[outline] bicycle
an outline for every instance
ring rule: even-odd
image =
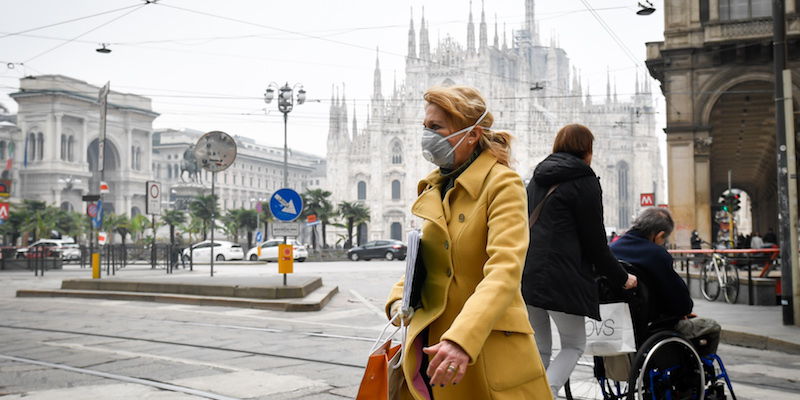
[[[739,289],[739,277],[737,268],[723,255],[718,253],[713,253],[711,259],[703,265],[700,272],[701,280],[701,291],[704,298],[709,301],[714,301],[719,297],[720,292],[724,293],[724,297],[727,302],[733,304],[738,299]]]

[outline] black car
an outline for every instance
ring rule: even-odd
[[[400,241],[389,239],[384,240],[379,240],[371,241],[363,245],[354,247],[348,250],[348,258],[353,261],[357,261],[362,259],[366,261],[375,258],[383,258],[389,261],[396,260],[405,260],[407,250],[407,246]]]

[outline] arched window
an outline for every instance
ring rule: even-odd
[[[0,141],[0,160],[5,160],[6,156],[6,142],[4,141]]]
[[[403,163],[403,151],[401,143],[398,141],[394,141],[392,145],[391,154],[391,163],[395,165]]]
[[[25,158],[29,161],[34,161],[36,153],[36,139],[35,134],[31,133],[27,137],[25,145],[27,153]]]
[[[630,202],[629,189],[629,171],[628,164],[622,161],[618,166],[618,199],[619,221],[619,228],[624,230],[628,229],[630,222],[631,211],[629,206]]]
[[[179,167],[178,164],[174,164],[176,165],[173,165],[173,175],[176,179],[180,177]]]
[[[132,146],[131,149],[131,156],[130,161],[131,159],[130,168],[134,170],[135,170],[135,163],[136,151],[135,147]]]
[[[136,150],[136,170],[140,170],[142,169],[141,162],[141,147],[137,147]]]
[[[39,132],[38,134],[37,143],[37,155],[39,161],[43,160],[44,139],[43,133]]]
[[[61,137],[61,143],[60,154],[62,162],[67,160],[67,139],[66,135],[62,134]]]
[[[167,170],[167,177],[168,179],[172,179],[173,176],[172,171],[172,167],[171,169],[168,165]]]
[[[390,238],[396,240],[403,240],[402,237],[402,226],[399,222],[395,222],[391,224],[390,233]]]
[[[74,153],[75,141],[74,136],[70,135],[68,141],[68,151],[67,149],[68,157],[68,161],[73,162],[71,161],[75,161],[74,157]]]
[[[132,207],[131,208],[131,217],[135,217],[137,215],[141,214],[141,211],[139,207],[138,206],[134,206]]]
[[[366,183],[363,181],[359,181],[357,185],[357,199],[360,200],[366,200]]]
[[[401,197],[401,188],[400,181],[398,180],[393,180],[391,184],[391,197],[393,200],[400,199]]]

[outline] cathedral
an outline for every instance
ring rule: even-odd
[[[513,167],[527,184],[537,164],[551,153],[554,138],[560,127],[570,123],[580,123],[589,127],[595,135],[592,167],[601,180],[607,230],[627,230],[640,208],[640,194],[654,193],[656,203],[665,203],[663,170],[656,130],[655,113],[649,83],[636,77],[635,93],[627,99],[619,99],[609,79],[599,85],[607,87],[604,98],[593,98],[583,86],[576,67],[571,65],[567,53],[551,39],[547,46],[540,43],[533,0],[525,0],[525,24],[513,31],[509,44],[503,26],[500,38],[496,22],[491,43],[484,9],[481,13],[477,36],[471,6],[466,30],[466,45],[451,36],[444,37],[432,49],[424,14],[417,29],[412,15],[409,30],[404,83],[395,84],[391,93],[383,94],[380,58],[376,59],[373,90],[368,113],[362,122],[357,120],[355,111],[349,116],[345,93],[332,95],[327,143],[327,181],[334,205],[344,201],[357,201],[369,207],[371,220],[359,227],[359,243],[384,238],[404,240],[408,231],[420,228],[421,221],[409,211],[417,196],[417,182],[437,167],[423,159],[420,142],[425,103],[422,96],[431,85],[472,85],[482,92],[496,121],[492,129],[509,131],[516,139],[512,144]]]

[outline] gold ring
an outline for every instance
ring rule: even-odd
[[[457,367],[456,367],[452,364],[447,367],[447,371],[449,371],[455,373],[457,371]]]

